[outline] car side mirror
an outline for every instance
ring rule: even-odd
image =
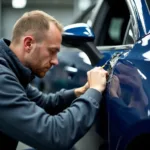
[[[64,31],[62,35],[62,40],[63,38],[62,43],[63,45],[71,47],[77,47],[81,45],[82,45],[83,42],[90,42],[94,41],[95,37],[94,33],[93,32],[87,24],[83,23],[78,23],[76,24],[72,24],[64,27]]]
[[[78,48],[84,52],[86,53],[90,60],[92,65],[96,66],[102,57],[102,56],[97,49],[94,43],[95,36],[93,31],[92,30],[87,24],[83,23],[75,23],[77,24],[72,24],[65,27],[64,26],[64,31],[62,35],[62,45],[69,47],[73,47]]]

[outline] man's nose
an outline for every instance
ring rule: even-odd
[[[56,56],[55,59],[54,57],[51,61],[51,64],[56,65],[58,65],[59,64],[58,59]]]

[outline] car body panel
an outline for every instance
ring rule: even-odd
[[[100,46],[99,50],[102,56],[101,60],[97,64],[97,66],[102,66],[106,64],[105,68],[109,73],[109,77],[106,90],[103,95],[102,103],[100,110],[105,110],[99,115],[104,117],[99,117],[97,121],[96,130],[99,134],[105,141],[108,145],[107,149],[112,150],[120,149],[121,150],[127,146],[131,141],[129,141],[130,137],[133,139],[138,135],[142,133],[150,133],[150,129],[147,128],[147,130],[142,128],[138,130],[135,130],[143,125],[143,121],[147,120],[149,116],[149,111],[148,107],[149,103],[149,95],[148,88],[150,82],[148,78],[149,74],[148,75],[147,69],[149,65],[148,57],[150,45],[149,47],[149,39],[150,35],[148,35],[149,26],[146,23],[147,13],[142,14],[139,12],[139,6],[141,6],[140,8],[145,9],[146,5],[144,1],[139,1],[138,5],[134,0],[130,9],[134,10],[134,18],[133,23],[136,23],[138,36],[135,38],[136,42],[133,47],[127,47],[126,49],[119,47],[122,49],[108,49],[106,47],[104,51]],[[148,120],[146,123],[150,125]],[[146,10],[140,10],[144,12]]]
[[[119,79],[119,80],[114,79],[114,82],[112,79],[108,87],[108,96],[109,98],[107,100],[109,104],[108,103],[109,115],[109,125],[110,145],[110,149],[116,149],[118,141],[122,138],[128,133],[128,137],[129,136],[133,138],[133,132],[137,137],[137,135],[142,133],[143,129],[143,128],[138,127],[139,130],[135,130],[134,127],[139,125],[143,126],[141,122],[143,122],[150,125],[149,122],[145,122],[146,119],[149,119],[149,101],[150,97],[149,92],[150,81],[149,76],[149,71],[146,70],[149,66],[149,60],[147,57],[149,53],[149,40],[148,40],[150,36],[149,35],[140,41],[139,41],[135,44],[134,48],[124,55],[121,56],[118,60],[116,64],[113,69],[113,75]],[[117,90],[115,89],[119,84],[121,89],[117,89],[121,92],[114,98],[113,90]],[[150,133],[150,128],[147,128],[147,131],[145,128],[143,133]],[[147,45],[143,44],[145,39],[148,42]],[[117,86],[117,81],[119,81],[119,83]],[[127,131],[129,130],[133,131],[131,132]]]
[[[132,10],[135,11],[131,14],[135,14],[134,15],[136,18],[139,31],[139,39],[141,38],[150,32],[150,27],[149,16],[149,12],[147,8],[147,6],[145,0],[137,0],[139,1],[135,0],[131,0],[133,1],[127,0],[129,4],[133,5],[132,6]]]
[[[132,49],[124,50],[125,49],[119,50],[110,50],[100,51],[104,56],[105,60],[101,60],[98,65],[102,66],[108,59],[110,63],[112,59],[116,59],[113,56],[119,53],[121,54],[113,64],[109,63],[112,69],[109,73],[109,80],[108,80],[106,92],[105,92],[103,101],[104,101],[108,119],[106,123],[109,131],[104,133],[107,135],[101,135],[108,140],[109,150],[114,150],[118,149],[122,150],[138,135],[146,133],[150,133],[150,128],[147,127],[150,123],[149,119],[150,111],[149,113],[150,107],[149,102],[150,96],[149,91],[150,81],[150,77],[149,79],[150,73],[146,70],[149,68],[150,54],[150,35],[147,35],[136,43]],[[104,127],[100,124],[99,129],[100,127],[99,134],[101,134],[100,130],[101,131]],[[147,128],[143,128],[145,123],[146,123]],[[99,118],[101,122],[105,121]],[[109,69],[107,66],[105,69]]]

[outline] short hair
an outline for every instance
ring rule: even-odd
[[[61,32],[63,31],[63,27],[61,23],[55,19],[55,18],[48,14],[43,11],[38,10],[34,10],[29,12],[24,13],[20,19],[18,19],[13,28],[12,37],[12,42],[19,42],[21,37],[24,35],[28,34],[26,33],[32,34],[37,41],[41,41],[45,36],[44,35],[45,32],[49,30],[51,22],[55,24],[56,26],[60,31]]]

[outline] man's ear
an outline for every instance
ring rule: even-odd
[[[33,42],[34,40],[32,36],[26,36],[24,39],[24,47],[25,51],[29,53],[31,50],[33,46]]]

